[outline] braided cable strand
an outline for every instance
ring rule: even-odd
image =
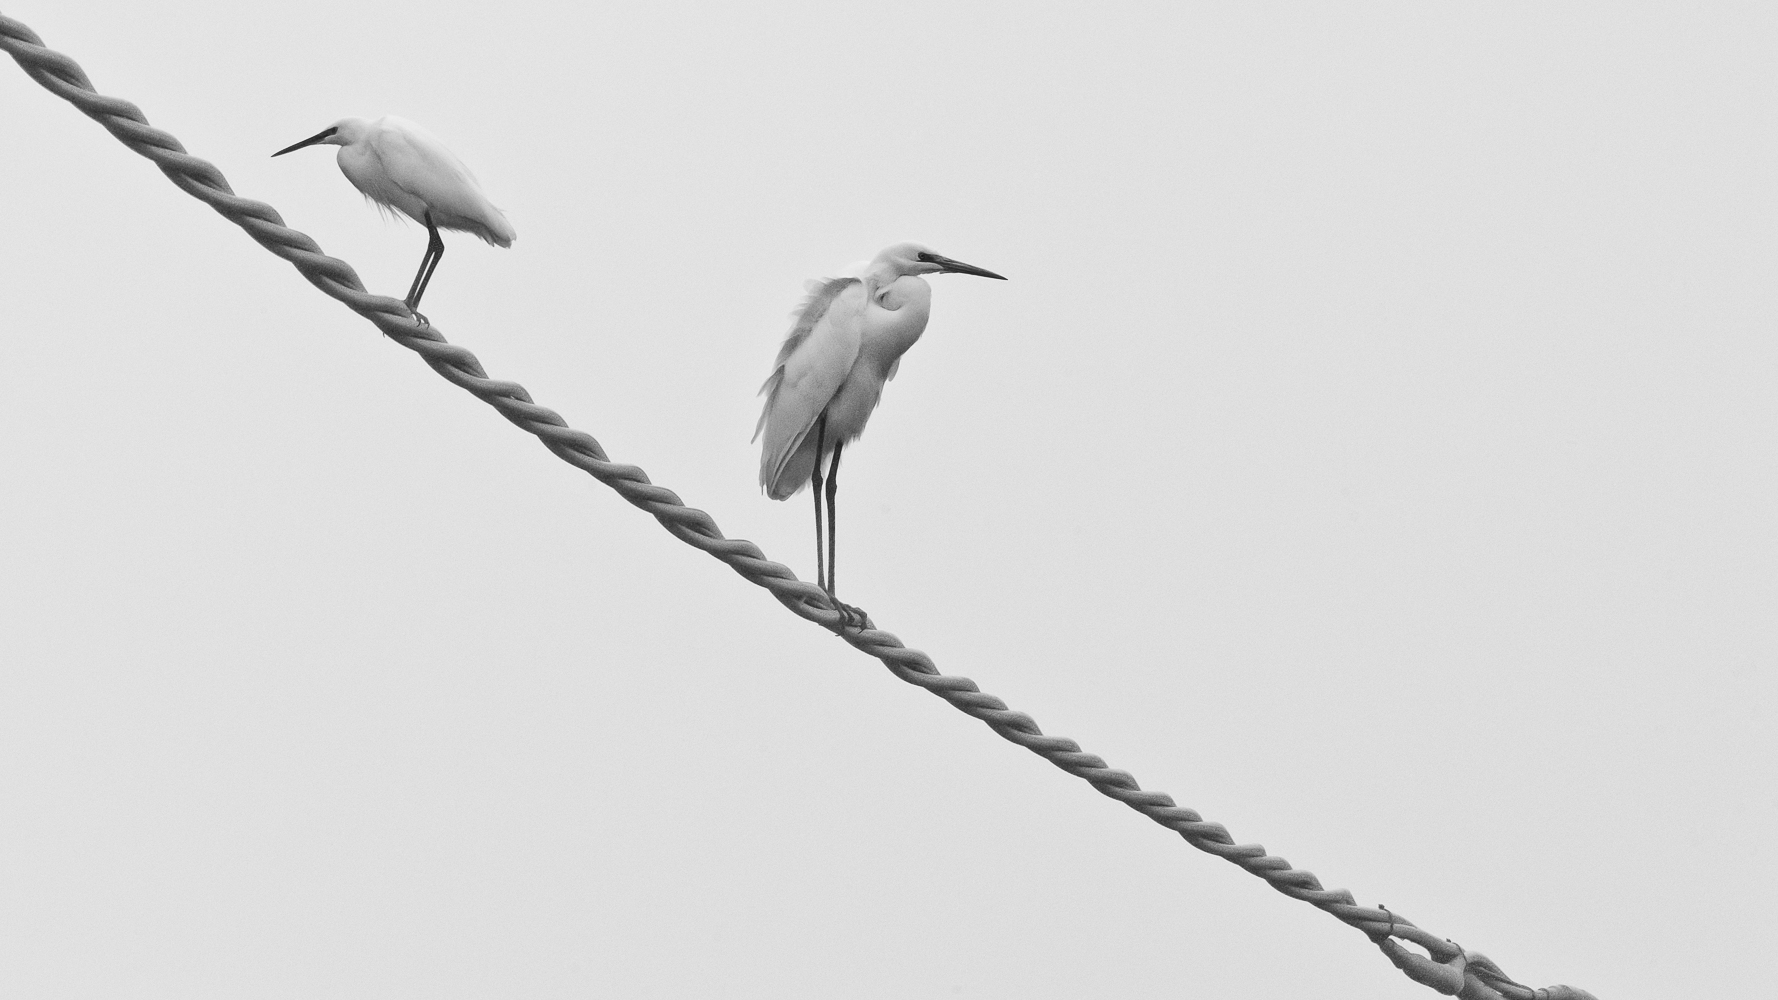
[[[1045,735],[1030,716],[1013,710],[966,678],[941,674],[927,654],[905,647],[895,635],[874,628],[846,629],[826,593],[770,559],[751,541],[725,538],[709,514],[686,506],[674,492],[652,483],[638,466],[612,463],[597,440],[538,403],[517,383],[491,379],[471,351],[446,342],[434,326],[421,326],[400,300],[368,293],[351,266],[324,253],[310,237],[289,228],[271,206],[235,195],[216,166],[192,155],[170,134],[150,126],[142,112],[130,102],[97,94],[82,69],[69,57],[48,49],[29,27],[0,13],[0,44],[35,81],[102,125],[129,148],[149,159],[176,185],[245,230],[257,243],[289,262],[312,284],[373,323],[395,342],[419,355],[437,373],[489,404],[564,461],[584,471],[654,517],[675,537],[718,558],[746,579],[766,589],[792,612],[839,634],[854,647],[880,660],[898,679],[923,688],[1016,743],[1183,837],[1193,847],[1238,865],[1284,894],[1318,907],[1366,934],[1404,974],[1445,994],[1472,1000],[1595,1000],[1587,991],[1565,986],[1534,989],[1512,981],[1497,965],[1384,909],[1359,906],[1349,891],[1324,889],[1316,877],[1255,844],[1238,844],[1224,827],[1178,805],[1166,794],[1143,790],[1130,773],[1113,768],[1069,739]],[[1401,940],[1420,946],[1426,955],[1403,946]]]

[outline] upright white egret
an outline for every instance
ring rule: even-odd
[[[866,626],[870,620],[860,609],[840,602],[835,595],[835,548],[838,521],[834,505],[842,446],[861,435],[887,381],[894,378],[902,355],[921,337],[929,318],[931,289],[921,274],[960,273],[1005,280],[1001,275],[936,254],[920,244],[908,242],[887,247],[856,276],[811,282],[761,393],[767,397],[753,438],[763,436],[760,485],[773,500],[786,500],[809,484],[815,496],[818,580],[849,626]],[[823,504],[825,497],[827,526],[826,553],[823,558]],[[831,453],[831,460],[823,489],[822,461]]]
[[[411,121],[389,115],[373,121],[345,117],[318,134],[276,152],[274,157],[311,145],[330,144],[341,146],[336,162],[351,184],[382,210],[395,210],[428,227],[428,248],[404,303],[422,325],[428,322],[416,309],[444,250],[439,228],[472,233],[489,243],[506,249],[516,237],[516,231],[501,212],[487,200],[469,169],[434,136]]]

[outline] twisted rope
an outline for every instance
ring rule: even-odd
[[[724,537],[709,514],[686,506],[674,492],[652,483],[639,467],[611,462],[598,441],[534,401],[522,385],[490,378],[471,351],[447,342],[434,326],[422,326],[400,300],[368,293],[350,265],[325,254],[311,238],[288,227],[270,205],[236,196],[216,166],[192,155],[170,134],[150,126],[142,112],[130,102],[97,94],[83,70],[69,57],[48,49],[29,27],[0,13],[0,44],[35,81],[98,122],[128,147],[152,161],[176,185],[246,231],[257,243],[289,262],[315,286],[373,323],[395,342],[419,355],[435,372],[489,404],[564,461],[583,470],[653,517],[675,537],[716,557],[749,581],[764,588],[794,613],[837,633],[854,647],[880,660],[898,679],[925,689],[994,731],[1184,838],[1189,845],[1242,867],[1283,894],[1311,904],[1366,934],[1404,974],[1445,994],[1475,1000],[1595,1000],[1587,991],[1565,986],[1534,989],[1512,981],[1494,962],[1422,929],[1384,908],[1359,907],[1349,891],[1324,889],[1316,877],[1255,844],[1237,844],[1228,831],[1162,793],[1142,790],[1129,772],[1114,769],[1070,739],[1044,735],[1033,719],[963,678],[941,674],[927,654],[905,647],[895,635],[873,628],[847,629],[824,591],[771,560],[752,542]],[[1400,944],[1408,940],[1426,950],[1425,956]]]

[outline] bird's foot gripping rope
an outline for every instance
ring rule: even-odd
[[[841,625],[843,629],[861,630],[875,630],[875,625],[869,615],[862,609],[840,601],[835,598],[833,603],[841,618]]]
[[[815,584],[798,580],[786,566],[769,560],[752,542],[724,537],[708,513],[686,507],[674,492],[653,484],[639,467],[612,463],[594,437],[570,427],[556,412],[535,403],[522,385],[490,379],[472,352],[448,342],[397,299],[369,294],[349,264],[323,254],[312,238],[288,228],[271,206],[235,196],[217,167],[188,153],[172,135],[149,126],[143,113],[130,102],[99,95],[74,60],[48,49],[29,27],[0,13],[0,46],[38,83],[87,114],[134,151],[150,159],[176,185],[244,229],[251,238],[290,263],[311,283],[369,320],[394,341],[419,355],[438,374],[488,403],[563,460],[585,471],[658,520],[673,536],[716,557],[798,615],[839,633],[849,643],[881,661],[899,680],[924,688],[1014,742],[1181,836],[1189,845],[1242,867],[1282,893],[1313,905],[1371,937],[1397,967],[1416,981],[1467,1000],[1594,1000],[1587,992],[1563,986],[1535,990],[1512,981],[1491,962],[1427,932],[1386,910],[1357,905],[1349,891],[1324,889],[1314,874],[1298,869],[1256,844],[1237,844],[1229,831],[1161,793],[1141,789],[1133,776],[1084,751],[1073,740],[1045,735],[1030,716],[1013,710],[966,678],[942,675],[928,656],[863,619],[862,627],[849,627],[849,613]],[[1424,956],[1403,947],[1397,938],[1426,949]]]

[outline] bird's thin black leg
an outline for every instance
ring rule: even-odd
[[[443,253],[444,247],[441,236],[428,211],[423,218],[429,233],[427,250],[405,301],[406,305],[422,325],[429,325],[425,317],[417,311],[417,307]]]
[[[431,278],[442,258],[444,246],[440,232],[432,222],[428,211],[427,216],[427,223],[429,231],[429,242],[428,249],[431,256],[431,263],[425,270],[424,276],[421,281],[415,299],[416,305],[428,286]]]
[[[836,592],[837,562],[836,558],[837,546],[837,475],[841,457],[842,445],[836,442],[826,484],[826,496],[828,511],[828,551],[827,592],[841,615],[843,623],[848,627],[865,628],[874,627],[868,615],[861,609],[838,600]]]
[[[837,475],[841,454],[842,446],[836,442],[828,472],[826,488],[826,498],[828,510],[828,539],[827,554],[828,558],[827,589],[830,596],[836,596],[837,588],[837,511],[835,507],[835,499],[837,491]]]
[[[815,529],[817,548],[818,583],[821,588],[831,594],[826,575],[826,560],[823,550],[823,480],[821,472],[821,458],[824,447],[825,414],[817,420],[817,447],[816,456],[811,475],[811,485],[815,503]]]
[[[404,302],[411,310],[418,299],[422,280],[425,276],[432,259],[432,251],[430,242]]]

